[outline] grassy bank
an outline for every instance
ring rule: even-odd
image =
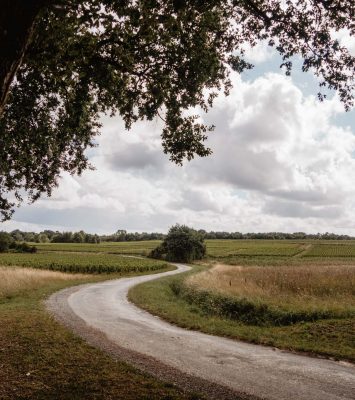
[[[194,299],[193,294],[206,293],[206,297],[223,297],[237,304],[248,303],[256,308],[260,308],[260,312],[275,314],[275,324],[287,324],[297,321],[308,321],[329,318],[342,318],[348,316],[355,316],[355,267],[348,265],[313,265],[312,267],[301,265],[296,266],[250,267],[231,266],[218,264],[211,268],[188,278],[180,293],[192,294],[190,298],[193,303]],[[272,323],[272,314],[270,319]]]
[[[50,293],[71,285],[115,277],[119,275],[105,275],[95,276],[73,275],[37,270],[0,268],[0,400],[34,399],[39,400],[59,399],[63,400],[90,399],[157,399],[161,400],[176,399],[198,399],[195,395],[186,395],[171,385],[163,383],[142,373],[122,362],[113,361],[110,357],[90,346],[57,323],[44,309],[43,301]]]
[[[177,293],[174,287],[184,284],[183,279],[192,279],[192,272],[176,277],[169,277],[139,285],[131,290],[129,294],[130,300],[134,302],[141,307],[174,323],[188,329],[195,329],[208,333],[286,349],[311,353],[355,362],[355,318],[327,319],[322,319],[311,322],[302,322],[280,326],[260,325],[245,323],[220,315],[212,313],[200,304],[190,301]],[[193,272],[204,271],[206,267],[195,267]]]

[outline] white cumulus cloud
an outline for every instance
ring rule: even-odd
[[[16,226],[47,227],[85,230],[102,233],[114,231],[119,228],[131,230],[165,231],[172,224],[179,222],[210,230],[267,231],[329,231],[355,233],[351,222],[355,217],[355,186],[353,179],[355,172],[355,136],[351,129],[338,124],[336,118],[345,111],[336,96],[321,103],[313,96],[305,95],[290,78],[274,73],[270,73],[246,82],[238,75],[233,75],[234,88],[228,98],[220,97],[209,114],[200,114],[203,121],[217,125],[207,143],[214,151],[210,157],[195,160],[180,167],[170,163],[167,156],[163,154],[160,142],[161,120],[138,123],[127,133],[120,118],[104,118],[102,134],[98,139],[99,147],[90,151],[90,159],[97,169],[85,172],[82,177],[63,176],[51,199],[42,199],[33,205],[20,208],[15,215],[14,220],[3,225],[8,230]]]

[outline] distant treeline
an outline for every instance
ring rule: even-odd
[[[62,232],[49,230],[45,230],[39,233],[31,232],[25,232],[18,230],[13,231],[8,233],[14,240],[18,242],[25,242],[46,243],[50,242],[55,243],[100,243],[101,240],[99,235],[86,233],[84,231],[74,232]]]
[[[31,232],[24,232],[19,230],[15,230],[9,233],[14,240],[18,242],[27,242],[44,243],[48,242],[57,243],[89,243],[112,242],[147,241],[148,240],[163,240],[166,234],[158,233],[141,233],[137,232],[133,233],[129,233],[124,230],[119,230],[115,233],[110,235],[101,235],[85,233],[84,231],[74,232],[62,232],[49,230],[45,230],[39,233]],[[348,235],[340,235],[332,233],[327,233],[307,234],[303,232],[287,233],[278,232],[256,233],[248,233],[244,234],[239,232],[207,232],[204,230],[197,231],[203,235],[205,239],[253,239],[276,240],[296,239],[303,240],[307,239],[320,240],[350,240],[355,238]]]
[[[205,239],[255,239],[274,240],[299,239],[328,240],[348,240],[355,239],[354,237],[347,235],[343,235],[331,233],[326,232],[326,233],[307,234],[303,232],[288,233],[278,232],[249,233],[244,234],[239,232],[213,232],[215,231],[208,232],[201,230],[198,231],[204,234]]]
[[[135,241],[158,240],[162,240],[164,239],[166,235],[161,233],[151,233],[143,232],[141,233],[137,232],[133,233],[129,233],[125,230],[117,230],[116,233],[109,235],[104,235],[100,236],[101,240],[103,241],[116,242]]]

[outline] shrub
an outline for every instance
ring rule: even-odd
[[[30,246],[25,242],[21,243],[16,245],[16,249],[18,252],[29,253],[35,253],[37,252],[37,248],[34,246]]]
[[[4,232],[0,232],[0,252],[4,252],[8,250],[13,240],[11,236],[8,233]]]
[[[150,257],[159,259],[163,258],[169,261],[184,262],[190,262],[201,259],[206,255],[206,248],[203,235],[197,231],[184,225],[175,224],[177,225],[171,227],[166,238],[164,240],[158,247],[151,251]]]
[[[10,245],[9,248],[14,251],[20,253],[35,253],[37,252],[37,248],[35,246],[31,246],[29,245],[25,242],[20,243],[16,243],[14,240]]]

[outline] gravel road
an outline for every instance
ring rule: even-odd
[[[255,345],[187,330],[172,325],[138,308],[127,300],[128,290],[136,284],[187,271],[189,267],[176,263],[177,270],[158,274],[126,278],[70,288],[53,294],[47,302],[47,306],[57,319],[83,337],[90,343],[107,351],[118,358],[126,360],[143,370],[186,389],[204,393],[207,397],[218,399],[244,399],[259,398],[271,400],[326,400],[355,399],[355,366],[345,362],[339,362],[290,353],[269,347]]]

